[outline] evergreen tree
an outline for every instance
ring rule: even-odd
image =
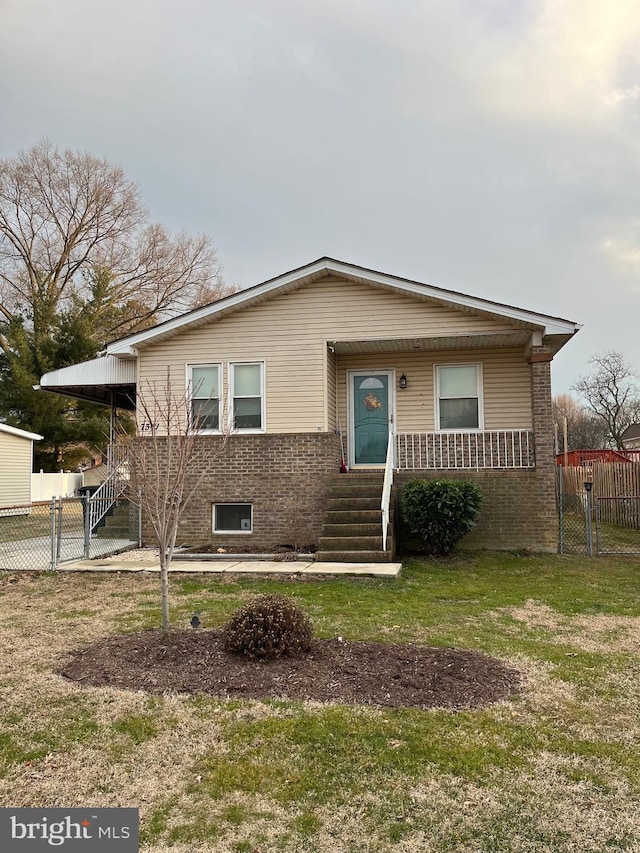
[[[81,337],[75,338],[79,348],[75,351],[69,329],[61,325],[61,317],[52,327],[50,335],[36,339],[32,326],[21,317],[14,317],[0,325],[0,411],[8,424],[44,435],[43,441],[34,443],[34,469],[49,471],[74,468],[92,453],[105,447],[109,437],[109,412],[101,406],[35,390],[43,373],[74,362],[74,351],[80,356],[77,360],[95,355],[95,350],[87,349]]]

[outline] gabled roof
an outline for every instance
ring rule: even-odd
[[[640,439],[640,423],[633,423],[627,427],[621,435],[621,440],[624,441]]]
[[[368,269],[326,257],[315,261],[205,306],[166,321],[147,330],[133,334],[110,343],[107,348],[107,354],[126,358],[136,355],[137,349],[174,335],[187,328],[193,328],[282,293],[290,292],[327,275],[333,275],[376,287],[395,290],[400,293],[428,300],[441,305],[451,306],[466,313],[480,313],[499,319],[508,320],[521,327],[538,330],[552,341],[557,351],[580,327],[571,321],[526,310]]]
[[[0,422],[0,432],[7,433],[22,438],[32,440],[41,440],[43,436],[35,433],[29,432]]]

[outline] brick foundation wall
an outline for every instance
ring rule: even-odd
[[[199,436],[198,454],[203,450],[212,461],[211,468],[205,475],[194,498],[185,509],[177,542],[196,546],[203,545],[250,548],[256,552],[268,552],[277,545],[288,544],[307,547],[316,544],[323,525],[329,480],[339,469],[339,438],[333,433],[298,433],[294,434],[231,435],[221,453],[222,438],[215,436]],[[250,503],[253,507],[253,532],[249,534],[213,534],[212,529],[212,507],[213,503]],[[154,544],[153,534],[148,519],[143,519],[143,539],[146,544]]]
[[[398,498],[403,484],[413,479],[464,479],[474,482],[482,491],[483,503],[476,528],[459,542],[461,548],[507,550],[527,549],[538,552],[557,552],[557,521],[554,498],[548,506],[535,469],[514,469],[509,470],[482,470],[478,471],[446,470],[403,471],[396,475],[396,494]],[[410,536],[400,525],[398,550],[419,550],[420,540]]]
[[[396,501],[403,484],[412,479],[467,479],[477,484],[482,491],[483,501],[477,527],[459,543],[463,547],[505,550],[524,549],[540,552],[558,552],[558,528],[555,487],[555,465],[550,364],[552,356],[547,347],[532,347],[528,359],[530,367],[535,459],[535,469],[451,470],[401,471],[396,476]],[[401,525],[399,532],[399,548],[407,548],[416,547],[417,541],[407,536]]]

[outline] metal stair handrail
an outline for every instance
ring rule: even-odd
[[[88,499],[89,511],[89,529],[92,534],[100,522],[107,514],[124,492],[129,482],[129,462],[128,447],[119,444],[109,446],[107,454],[107,463],[108,473],[107,477],[92,496]]]
[[[393,430],[389,428],[388,442],[386,460],[381,503],[382,517],[382,550],[386,552],[387,534],[390,517],[390,500],[393,483],[393,468],[395,444],[395,439]]]

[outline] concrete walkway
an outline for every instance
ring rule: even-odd
[[[402,563],[353,563],[298,561],[246,560],[237,559],[196,560],[182,561],[174,558],[170,570],[171,574],[194,573],[218,574],[233,573],[273,574],[290,575],[341,575],[391,577],[398,577]],[[128,561],[114,557],[107,559],[82,560],[58,565],[58,571],[79,572],[159,572],[159,562],[155,559]]]

